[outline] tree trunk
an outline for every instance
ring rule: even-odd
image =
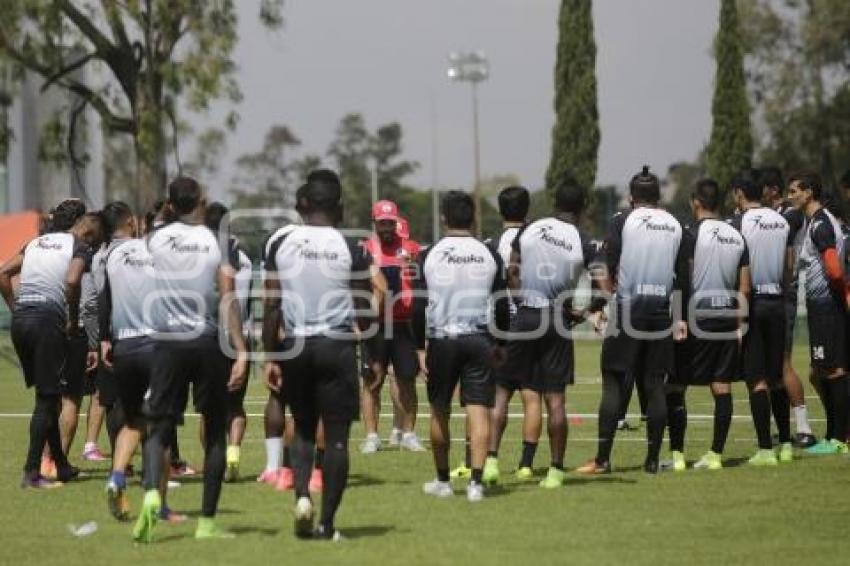
[[[134,137],[134,145],[136,156],[136,182],[134,204],[139,213],[150,210],[157,199],[165,198],[167,179],[166,147],[164,127],[165,112],[163,108],[161,89],[145,84],[147,82],[140,79],[135,112],[137,128]]]

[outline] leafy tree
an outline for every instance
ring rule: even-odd
[[[546,176],[547,188],[551,191],[561,178],[569,173],[585,186],[594,187],[597,170],[598,149],[600,141],[599,119],[597,106],[596,55],[591,0],[562,0],[559,17],[559,35],[555,73],[555,108],[556,118],[552,133],[551,159]]]
[[[234,0],[155,0],[119,2],[110,0],[0,0],[0,55],[45,78],[44,88],[54,87],[64,89],[76,96],[77,106],[68,125],[68,136],[74,136],[75,119],[86,106],[98,113],[106,132],[131,136],[136,160],[135,203],[138,207],[148,207],[165,185],[167,156],[169,143],[166,125],[171,124],[171,134],[177,136],[177,111],[181,104],[192,110],[206,109],[211,101],[223,97],[237,103],[241,96],[234,74],[235,68],[231,55],[237,40],[237,14]],[[282,0],[261,0],[260,17],[267,26],[277,29],[282,23]],[[235,126],[236,115],[232,114],[228,121]]]

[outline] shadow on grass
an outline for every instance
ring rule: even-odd
[[[347,487],[369,487],[387,484],[386,480],[371,475],[355,473],[356,474],[350,474],[348,480]],[[396,481],[390,482],[396,484],[407,484],[412,483],[408,480]]]
[[[383,536],[391,532],[396,530],[396,527],[391,525],[371,525],[373,526],[368,526],[344,528],[341,529],[342,534],[345,538],[354,539]]]
[[[723,468],[735,468],[743,466],[747,464],[749,458],[743,457],[739,457],[735,458],[723,459]]]
[[[227,509],[228,508],[223,509],[219,508],[216,512],[217,515],[240,515],[245,513],[241,510]],[[183,512],[187,517],[193,518],[197,518],[201,516],[201,511],[197,510],[187,511]]]
[[[247,526],[236,526],[229,529],[232,532],[237,535],[250,534],[257,534],[266,537],[275,537],[280,533],[281,529],[267,527]]]
[[[585,477],[570,477],[566,480],[565,485],[566,487],[583,485],[602,484],[635,484],[639,482],[635,479],[622,477],[614,475],[599,475],[601,476]]]

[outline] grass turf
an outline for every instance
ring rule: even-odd
[[[740,385],[735,388],[735,416],[725,457],[729,468],[719,472],[666,473],[652,478],[639,471],[644,455],[644,430],[618,434],[613,459],[617,471],[611,476],[587,479],[572,474],[566,487],[552,492],[511,478],[520,450],[519,420],[511,418],[500,457],[504,486],[489,491],[482,505],[467,504],[460,481],[455,483],[458,497],[438,501],[421,495],[421,483],[434,476],[430,454],[411,454],[389,449],[368,457],[358,453],[362,429],[355,425],[351,447],[351,480],[336,523],[349,540],[339,545],[297,541],[292,534],[292,493],[279,493],[253,480],[264,464],[262,417],[251,416],[242,455],[242,481],[224,486],[218,522],[240,535],[233,541],[194,541],[195,519],[181,526],[159,525],[154,545],[138,546],[131,543],[130,524],[117,523],[107,513],[104,488],[107,466],[82,463],[86,477],[57,491],[39,492],[18,488],[32,402],[14,365],[0,361],[0,513],[3,545],[0,564],[206,563],[259,564],[280,560],[287,563],[414,564],[502,563],[581,564],[753,563],[760,560],[778,564],[838,564],[846,560],[848,528],[847,495],[850,490],[850,461],[845,457],[800,457],[796,462],[773,469],[749,469],[742,463],[755,448],[746,395]],[[599,403],[598,342],[576,344],[579,384],[567,391],[570,414],[593,415]],[[692,463],[710,446],[711,420],[698,417],[712,413],[712,403],[706,389],[690,390],[687,458]],[[572,417],[566,464],[571,469],[594,455],[596,419]],[[193,514],[200,506],[200,479],[190,479],[169,494],[172,508]],[[190,416],[180,434],[182,452],[195,465],[201,461],[196,418]],[[248,391],[247,412],[261,415],[266,395],[255,376]],[[74,538],[66,526],[96,520],[100,529],[90,537]],[[462,418],[454,418],[453,464],[462,459]],[[541,479],[549,458],[545,435],[536,458],[537,479]],[[817,433],[823,430],[819,403],[812,397],[808,403]],[[82,420],[71,459],[79,464],[84,424]],[[135,485],[130,489],[134,512],[138,510],[143,491]],[[804,370],[806,349],[798,346],[794,365]],[[419,419],[419,436],[427,436],[427,421]],[[382,419],[382,436],[389,432],[389,419]],[[510,412],[522,412],[516,400]],[[101,446],[106,446],[105,431],[101,435]]]

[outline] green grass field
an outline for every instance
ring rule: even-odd
[[[82,465],[87,477],[59,490],[40,492],[19,489],[32,398],[14,366],[0,359],[0,514],[2,518],[0,563],[7,564],[250,564],[281,563],[412,564],[693,564],[836,564],[846,563],[848,550],[850,462],[846,457],[806,457],[774,469],[749,469],[741,463],[755,448],[744,389],[736,387],[735,418],[726,451],[728,468],[720,472],[692,472],[647,477],[640,469],[644,453],[644,430],[619,434],[612,460],[617,470],[612,476],[588,479],[572,476],[567,486],[557,491],[542,490],[533,483],[520,484],[510,477],[519,455],[519,421],[511,418],[501,454],[504,486],[490,491],[482,505],[467,504],[459,482],[454,500],[436,500],[420,495],[421,482],[433,479],[432,456],[387,450],[368,457],[359,455],[360,427],[353,429],[350,485],[337,524],[349,540],[339,545],[297,541],[291,531],[292,496],[254,483],[264,461],[261,416],[251,416],[243,456],[244,481],[224,488],[218,521],[240,535],[233,541],[196,542],[192,537],[194,521],[181,526],[159,526],[156,544],[135,547],[130,538],[130,525],[117,523],[107,514],[104,489],[107,465]],[[597,342],[577,344],[579,383],[568,391],[568,408],[572,417],[566,464],[572,469],[595,453],[596,412],[599,396]],[[690,419],[686,456],[694,462],[710,445],[712,405],[708,392],[695,389],[688,394]],[[173,508],[194,514],[200,506],[200,480],[188,480],[170,495]],[[196,418],[190,417],[181,432],[181,447],[192,463],[201,461]],[[261,415],[265,397],[261,384],[254,378],[248,394],[248,413]],[[95,520],[100,528],[91,537],[75,538],[66,526]],[[462,419],[455,418],[454,463],[462,457]],[[816,399],[808,401],[817,433],[824,427]],[[548,462],[548,448],[542,442],[536,461],[541,476]],[[805,369],[805,347],[799,347],[796,360],[799,371]],[[131,489],[134,509],[141,503],[141,488]],[[420,436],[426,436],[425,418],[418,425]],[[6,337],[2,338],[3,352],[9,352]],[[80,454],[79,435],[73,453]]]

